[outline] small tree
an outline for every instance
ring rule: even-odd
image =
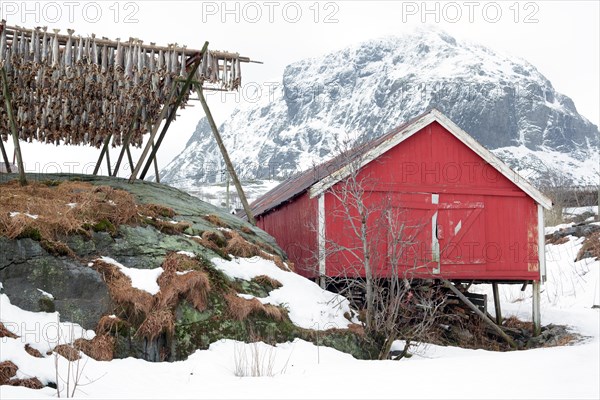
[[[334,216],[343,226],[347,235],[341,240],[329,237],[320,239],[325,243],[325,253],[318,257],[336,257],[343,260],[344,268],[333,283],[341,287],[341,292],[349,297],[358,292],[364,294],[364,302],[361,317],[366,332],[380,348],[379,359],[388,357],[393,342],[398,339],[406,339],[406,345],[399,358],[407,354],[409,347],[417,342],[433,325],[440,316],[445,297],[442,292],[413,278],[415,272],[427,264],[418,262],[414,247],[418,246],[416,234],[426,221],[408,221],[407,214],[401,207],[392,207],[391,198],[374,193],[372,180],[360,173],[361,159],[350,160],[350,174],[326,192],[335,199],[337,207]]]

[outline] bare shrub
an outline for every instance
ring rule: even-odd
[[[261,349],[260,343],[255,342],[250,344],[245,344],[235,343],[234,348],[234,375],[238,377],[270,377],[275,376],[274,369],[276,358],[276,350],[272,345],[265,349]]]

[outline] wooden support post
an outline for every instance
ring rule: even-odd
[[[6,151],[1,138],[0,139],[0,150],[2,154],[3,160],[5,164],[7,173],[11,173],[12,172],[11,168],[7,155]]]
[[[205,42],[201,52],[196,55],[197,59],[188,73],[188,77],[182,87],[175,102],[172,106],[170,113],[166,120],[162,130],[155,144],[153,142],[153,138],[149,139],[153,146],[153,149],[140,176],[140,179],[144,179],[152,163],[168,129],[176,114],[177,110],[183,99],[183,97],[189,90],[194,76],[202,61],[204,55],[208,48],[209,42]],[[160,119],[156,124],[160,126]]]
[[[511,347],[516,349],[518,347],[514,340],[509,336],[497,325],[490,319],[461,292],[449,281],[445,279],[441,279],[444,285],[449,289],[462,301],[470,308],[480,317],[482,318],[484,322],[494,329]]]
[[[6,111],[9,122],[10,127],[13,140],[14,147],[17,159],[17,164],[19,172],[19,181],[22,186],[27,184],[21,150],[19,143],[19,139],[14,118],[10,93],[8,85],[8,79],[4,67],[0,69],[0,74],[2,81],[2,89],[6,107]]]
[[[235,187],[249,222],[253,225],[257,225],[240,182],[228,154],[211,113],[203,93],[202,86],[197,85],[198,94],[203,108],[216,141],[228,170],[229,175],[233,181]]]
[[[100,154],[93,172],[93,175],[97,175],[99,171],[105,153],[107,152],[109,143],[112,136],[112,134],[109,134],[104,140],[102,148]]]
[[[537,336],[541,334],[541,321],[540,298],[540,281],[533,281],[532,284],[533,295],[532,300],[532,309],[533,331],[533,335]]]
[[[107,147],[106,150],[106,159],[108,174],[108,176],[112,176],[111,167],[110,158],[110,154],[109,147]]]
[[[498,283],[494,282],[495,283],[492,283],[494,302],[496,319],[496,323],[499,325],[503,324],[502,323],[502,317],[500,299],[499,294]]]
[[[130,167],[130,171],[133,171],[134,168],[132,156],[128,145],[126,148],[126,150],[128,158],[129,165]]]
[[[154,164],[155,174],[156,182],[159,183],[160,183],[160,179],[158,166],[157,159],[158,158],[154,157]],[[153,143],[152,149],[154,150],[154,145]]]

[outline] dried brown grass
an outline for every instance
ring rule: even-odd
[[[165,307],[164,308],[154,309],[151,311],[135,333],[135,336],[139,337],[143,337],[151,341],[160,336],[160,334],[165,333],[170,336],[173,334],[175,321],[172,309]]]
[[[60,240],[66,235],[77,233],[89,235],[96,226],[108,226],[114,229],[120,225],[137,221],[137,207],[133,196],[128,192],[105,186],[95,186],[88,183],[66,181],[49,184],[41,182],[32,182],[26,186],[21,186],[15,181],[0,184],[0,235],[11,239],[20,238],[30,238],[41,242],[42,247],[52,254],[59,256],[74,256],[72,250]],[[33,218],[25,214],[38,217]],[[20,213],[12,216],[11,213]]]
[[[250,235],[256,235],[256,234],[251,228],[247,226],[243,226],[240,230],[244,233]]]
[[[224,235],[228,238],[228,242],[226,248],[226,252],[236,257],[247,258],[264,255],[262,251],[256,244],[250,242],[244,238],[238,233],[234,231],[227,231]]]
[[[7,384],[7,383],[11,378],[15,376],[18,369],[18,368],[13,362],[9,361],[2,361],[4,362],[0,362],[0,385],[2,385]]]
[[[280,321],[284,319],[285,314],[282,309],[276,306],[268,304],[262,304],[257,298],[247,299],[240,297],[235,292],[231,292],[225,295],[228,306],[228,311],[232,318],[242,321],[247,319],[250,314],[262,314],[275,320]]]
[[[172,235],[176,235],[180,234],[192,226],[192,224],[188,222],[184,221],[177,221],[176,223],[159,219],[151,219],[147,221],[159,231],[165,234]]]
[[[260,275],[253,278],[252,281],[264,286],[269,286],[273,288],[273,289],[277,289],[283,286],[279,281],[266,275]]]
[[[71,345],[67,344],[63,344],[56,346],[52,351],[60,355],[69,361],[73,362],[78,360],[81,358],[79,352],[79,350]]]
[[[576,261],[579,261],[583,259],[588,257],[592,257],[600,260],[600,232],[596,232],[585,238],[582,246],[577,254]]]
[[[164,271],[158,279],[160,290],[156,297],[155,303],[155,307],[162,308],[167,307],[174,308],[182,300],[188,300],[198,311],[204,311],[208,303],[208,295],[211,290],[210,281],[208,276],[205,272],[200,270],[201,266],[197,259],[189,257],[183,254],[171,253],[166,258],[162,265]]]
[[[209,215],[203,216],[204,219],[214,225],[219,227],[226,228],[231,228],[228,224],[224,222],[221,218],[216,215],[210,214],[212,215]]]
[[[125,313],[131,320],[140,320],[144,318],[152,308],[153,302],[153,297],[148,292],[135,288],[131,286],[131,279],[120,271],[118,267],[100,260],[96,260],[93,264],[92,268],[99,272],[102,276],[108,287],[113,300]]]
[[[553,344],[547,343],[542,347],[548,347],[567,346],[572,344],[577,340],[576,336],[571,334],[567,334],[556,339],[555,343]]]
[[[82,339],[77,339],[74,343],[75,347],[88,356],[98,361],[111,361],[114,357],[114,353],[116,342],[116,338],[107,334],[96,335],[92,340]]]
[[[533,323],[530,321],[524,321],[520,320],[515,316],[510,316],[504,320],[502,325],[508,328],[518,329],[522,329],[527,331],[529,332],[533,332]]]
[[[553,235],[548,235],[548,237],[546,240],[546,244],[551,244],[558,245],[566,243],[569,241],[569,237],[565,236],[561,237],[556,237]]]
[[[96,329],[96,334],[117,334],[121,327],[129,325],[128,323],[120,318],[115,316],[114,317],[105,315],[106,316],[101,317],[97,324]]]
[[[6,337],[11,338],[17,338],[20,337],[16,335],[12,332],[8,330],[2,322],[0,322],[0,338]]]
[[[162,205],[154,204],[142,204],[138,206],[138,211],[141,215],[157,219],[164,218],[172,218],[176,215],[175,211],[171,208]]]
[[[21,379],[14,379],[7,382],[4,384],[11,386],[18,386],[27,388],[32,389],[40,389],[44,388],[44,386],[38,378],[34,377],[35,378]]]
[[[223,236],[216,232],[212,231],[206,231],[202,234],[201,238],[205,241],[210,243],[217,248],[221,249],[226,247],[227,246],[227,242],[224,236]]]
[[[36,349],[32,347],[28,344],[26,344],[25,347],[24,346],[26,352],[32,356],[38,358],[43,358],[42,354]]]

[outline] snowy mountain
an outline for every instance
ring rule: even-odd
[[[572,100],[554,89],[550,81],[527,61],[506,56],[477,44],[459,41],[442,31],[428,29],[401,36],[376,39],[317,58],[300,61],[287,66],[280,84],[274,92],[264,93],[259,101],[238,107],[220,129],[231,157],[243,178],[264,180],[287,176],[321,162],[334,155],[336,151],[358,139],[368,139],[381,135],[432,107],[437,108],[514,168],[540,183],[550,176],[563,175],[560,179],[582,184],[597,182],[599,135],[598,127],[579,114]],[[173,160],[161,173],[162,181],[185,190],[192,190],[202,183],[222,182],[224,166],[206,119],[202,119],[182,154]]]

